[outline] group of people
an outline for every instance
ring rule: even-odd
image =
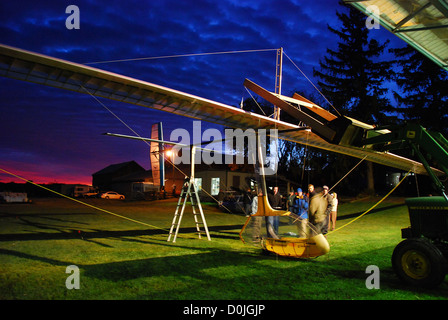
[[[307,223],[311,224],[314,231],[317,233],[327,234],[329,230],[334,230],[336,225],[338,203],[337,194],[333,191],[330,195],[328,186],[314,189],[314,185],[308,184],[308,193],[304,193],[302,189],[298,188],[295,193],[292,189],[286,199],[286,209],[300,217],[299,231],[303,235],[307,234]],[[268,201],[273,209],[282,209],[282,196],[280,195],[278,187],[274,187],[272,193],[268,193]],[[279,220],[279,216],[270,216],[266,218],[267,231],[269,235],[275,238],[278,233]],[[251,199],[247,197],[245,202],[246,206],[246,212],[253,214],[257,213],[258,201],[258,197],[256,196]],[[257,196],[262,196],[261,190]]]

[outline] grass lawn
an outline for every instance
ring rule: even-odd
[[[37,199],[31,204],[0,204],[0,299],[59,299],[85,299],[218,300],[248,299],[253,300],[345,299],[370,300],[446,299],[448,295],[447,281],[435,289],[410,288],[400,283],[392,269],[390,259],[394,248],[401,240],[401,228],[410,225],[403,199],[391,198],[382,203],[378,208],[348,226],[328,235],[331,248],[330,254],[311,260],[290,259],[272,255],[264,255],[258,248],[242,243],[238,234],[246,218],[240,215],[224,213],[211,204],[203,204],[212,240],[198,239],[194,231],[194,222],[190,210],[186,211],[176,243],[166,241],[176,205],[175,200],[163,200],[155,202],[127,202],[88,198],[88,203],[110,211],[158,227],[153,228],[113,216],[65,199]],[[337,228],[374,205],[374,199],[340,204]],[[380,289],[366,289],[366,267],[374,264],[380,268]],[[65,271],[68,265],[76,265],[80,271],[80,289],[67,290],[66,279],[71,275]]]

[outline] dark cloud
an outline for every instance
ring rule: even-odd
[[[309,77],[328,47],[334,47],[337,41],[327,29],[327,24],[334,26],[338,23],[335,12],[343,9],[333,0],[320,1],[302,0],[237,0],[215,1],[209,0],[117,1],[18,1],[3,1],[0,5],[0,42],[9,45],[80,63],[172,55],[263,49],[274,49],[264,52],[215,55],[96,64],[92,66],[126,75],[231,105],[238,105],[241,99],[249,97],[242,84],[246,77],[271,90],[275,90],[275,48],[283,47],[287,54]],[[9,79],[1,78],[0,83],[0,136],[1,168],[21,173],[27,178],[40,182],[63,180],[89,182],[92,173],[110,164],[134,159],[146,168],[150,167],[148,149],[144,143],[101,136],[105,131],[134,134],[101,105],[106,106],[140,135],[149,136],[152,123],[163,120],[166,139],[172,130],[179,127],[191,129],[191,120],[157,111],[104,99],[99,103],[90,96]],[[284,92],[300,89],[313,90],[294,65],[285,58],[284,77]],[[81,26],[80,30],[69,30],[65,27],[66,7],[74,3],[80,8]],[[0,181],[10,181],[10,176],[0,174]]]

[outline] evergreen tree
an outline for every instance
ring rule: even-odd
[[[385,81],[390,79],[392,63],[387,61],[378,61],[378,57],[384,52],[388,42],[381,44],[374,39],[369,39],[368,30],[365,25],[366,16],[349,6],[348,13],[336,13],[342,24],[341,30],[337,30],[328,25],[328,29],[340,38],[337,50],[327,49],[327,56],[320,63],[320,70],[314,70],[314,75],[321,79],[318,84],[322,92],[333,105],[337,109],[344,115],[348,115],[365,122],[376,123],[384,122],[384,112],[394,111],[389,101],[385,96],[388,90],[383,86]]]
[[[381,44],[376,39],[369,39],[369,29],[365,26],[366,16],[357,10],[341,3],[347,9],[347,13],[336,12],[338,17],[342,24],[340,31],[328,25],[327,28],[339,38],[337,50],[327,48],[327,55],[320,63],[320,70],[314,69],[314,76],[321,79],[318,84],[322,93],[340,113],[368,123],[381,124],[387,124],[386,113],[394,110],[386,96],[388,90],[384,85],[385,81],[390,80],[392,75],[392,62],[379,60],[389,41]],[[350,159],[340,155],[336,155],[331,166],[340,172],[347,171],[356,163],[356,159]],[[367,161],[365,171],[357,173],[357,177],[364,176],[367,183],[366,188],[369,193],[374,193],[373,163]],[[358,181],[349,185],[357,185]]]
[[[402,69],[397,71],[395,80],[402,92],[403,93],[394,92],[394,96],[397,100],[399,104],[398,111],[406,121],[416,121],[424,127],[430,130],[437,131],[447,136],[448,132],[447,124],[448,120],[448,72],[443,69],[414,49],[410,46],[402,48],[390,50],[397,56],[397,64]]]

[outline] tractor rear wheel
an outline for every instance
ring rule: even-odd
[[[436,287],[444,280],[447,269],[447,261],[439,249],[428,240],[422,238],[420,239],[407,239],[398,244],[393,253],[392,260],[393,269],[400,279],[409,284],[424,287]]]

